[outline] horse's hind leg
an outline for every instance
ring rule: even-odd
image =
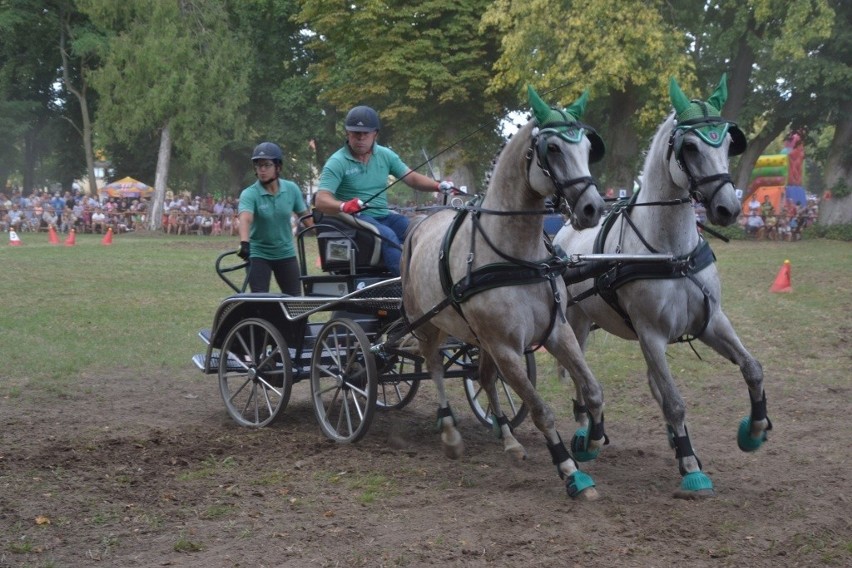
[[[750,415],[744,418],[740,423],[738,434],[738,445],[741,450],[748,452],[756,451],[767,438],[767,432],[773,427],[767,415],[766,398],[764,388],[764,378],[761,364],[746,350],[725,314],[719,310],[699,339],[729,360],[738,365],[749,390],[751,409]]]
[[[566,384],[571,380],[575,391],[575,397],[573,400],[573,415],[579,429],[589,430],[589,418],[588,409],[585,403],[582,386],[582,381],[573,378],[565,367],[560,364],[558,366],[561,383]],[[568,322],[583,353],[585,353],[589,336],[591,331],[592,321],[581,309],[575,306],[568,309],[567,314]]]
[[[445,386],[443,360],[439,347],[445,338],[445,334],[430,324],[425,324],[415,331],[420,343],[420,351],[424,355],[430,376],[436,386],[439,406],[437,414],[437,427],[440,431],[443,449],[446,456],[452,459],[458,459],[463,454],[464,444],[460,433],[456,427],[456,422],[451,410],[446,393]]]
[[[499,401],[496,385],[497,367],[490,355],[485,350],[480,350],[479,377],[480,384],[487,394],[493,414],[491,418],[498,435],[503,442],[504,452],[518,460],[524,460],[527,456],[526,450],[513,435],[509,421],[502,410]]]
[[[681,498],[689,498],[706,497],[715,495],[712,482],[702,471],[701,463],[694,451],[685,422],[686,409],[684,401],[677,388],[667,362],[665,353],[667,345],[666,338],[656,333],[639,333],[639,340],[648,369],[648,380],[653,396],[659,403],[668,427],[670,444],[674,450],[682,478],[680,488],[675,492],[675,496]]]

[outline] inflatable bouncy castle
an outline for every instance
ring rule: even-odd
[[[780,154],[764,155],[759,157],[752,172],[748,189],[744,196],[743,207],[744,214],[748,214],[748,202],[755,198],[762,203],[767,195],[776,212],[780,211],[788,198],[798,205],[806,205],[806,193],[802,183],[803,175],[804,150],[801,137],[798,133],[793,132],[784,143],[785,147]]]

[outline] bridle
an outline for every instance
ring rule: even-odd
[[[708,207],[720,190],[727,184],[733,185],[733,181],[729,172],[724,172],[713,174],[699,178],[695,177],[683,155],[683,145],[686,134],[693,132],[705,143],[718,148],[729,133],[732,138],[728,153],[729,157],[741,154],[745,149],[745,136],[736,124],[721,117],[707,116],[705,110],[705,116],[683,121],[674,126],[669,138],[667,156],[667,163],[674,156],[676,163],[686,176],[689,184],[688,192],[690,197]],[[708,196],[700,187],[715,183]],[[706,134],[699,129],[707,127],[714,127]]]
[[[527,176],[529,180],[534,157],[536,165],[546,177],[550,179],[554,186],[556,199],[553,208],[558,209],[560,202],[566,203],[571,210],[573,206],[569,204],[565,193],[567,188],[578,185],[582,186],[574,202],[575,205],[587,190],[594,187],[597,192],[597,181],[591,176],[581,176],[565,180],[557,179],[548,158],[548,140],[555,136],[571,144],[576,144],[581,142],[584,136],[589,138],[592,147],[589,156],[589,163],[594,163],[602,159],[605,150],[603,141],[593,128],[578,121],[561,109],[554,109],[562,115],[563,121],[550,121],[541,126],[534,129],[526,155],[527,165]]]

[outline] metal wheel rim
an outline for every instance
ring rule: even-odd
[[[476,370],[471,375],[464,378],[464,391],[470,406],[480,423],[489,428],[493,428],[493,422],[491,418],[492,412],[487,396],[476,377]],[[511,429],[517,428],[527,416],[529,410],[526,404],[516,395],[498,372],[496,385],[502,410],[506,413]],[[526,353],[525,357],[528,375],[531,384],[535,387],[537,378],[535,358],[534,353]],[[478,360],[478,353],[474,348],[468,356],[471,364]]]
[[[251,318],[239,322],[228,332],[220,350],[219,365],[219,388],[227,411],[234,421],[242,426],[258,428],[271,424],[282,414],[289,400],[292,386],[292,368],[287,344],[282,335],[270,322],[257,318]]]
[[[354,443],[366,434],[375,413],[377,393],[377,373],[375,361],[367,335],[356,322],[343,318],[327,322],[320,331],[312,354],[311,375],[311,393],[316,417],[324,434],[339,443]]]
[[[401,409],[412,401],[420,386],[420,380],[405,379],[406,375],[413,373],[421,373],[423,368],[422,357],[415,353],[410,357],[400,353],[390,354],[387,366],[381,370],[382,375],[378,386],[377,399],[377,410],[381,411]],[[388,326],[382,334],[382,343],[400,326],[406,325],[402,320],[398,320]],[[396,351],[404,351],[414,347],[413,342],[407,345],[403,344],[395,345]]]

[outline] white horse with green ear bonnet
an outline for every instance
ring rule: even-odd
[[[645,358],[650,389],[662,410],[683,480],[675,496],[694,497],[714,494],[713,486],[694,451],[685,422],[686,408],[666,359],[666,348],[669,343],[696,338],[739,366],[749,390],[751,412],[739,425],[738,446],[747,453],[759,449],[771,427],[766,410],[762,366],[744,347],[721,307],[721,286],[712,251],[697,230],[693,200],[704,204],[710,222],[725,226],[734,223],[741,209],[728,169],[729,157],[745,151],[746,138],[736,125],[720,116],[727,94],[725,75],[708,101],[688,100],[674,79],[670,79],[669,94],[675,110],[656,131],[643,166],[641,189],[627,202],[619,203],[596,230],[578,232],[567,226],[558,233],[553,243],[571,254],[604,253],[644,254],[665,253],[675,256],[675,261],[666,265],[624,264],[610,269],[595,278],[568,283],[573,303],[567,316],[578,339],[584,349],[593,324],[624,339],[638,340]],[[578,387],[575,414],[583,427],[585,420],[583,391]]]
[[[597,495],[592,479],[580,470],[556,430],[553,414],[530,382],[524,362],[524,351],[541,344],[569,369],[583,390],[590,414],[600,427],[581,445],[583,451],[596,451],[604,443],[602,390],[585,363],[581,349],[563,316],[565,307],[564,263],[550,252],[542,239],[546,198],[554,195],[566,202],[571,211],[571,223],[579,229],[597,225],[604,204],[589,170],[589,162],[603,157],[604,144],[592,128],[580,122],[586,103],[586,93],[568,108],[550,108],[530,86],[527,93],[536,119],[523,126],[506,145],[497,160],[486,195],[457,210],[440,210],[413,227],[405,243],[402,262],[403,306],[439,394],[438,422],[446,455],[459,458],[463,445],[445,393],[440,348],[447,334],[480,348],[480,383],[487,395],[507,453],[522,460],[527,453],[514,437],[501,409],[494,384],[496,369],[529,409],[533,420],[545,438],[558,472],[572,497],[592,499]]]

